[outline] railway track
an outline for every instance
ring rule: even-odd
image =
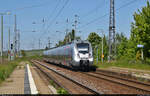
[[[122,85],[123,86],[124,86],[135,89],[139,91],[142,91],[144,93],[149,93],[150,95],[150,84],[137,81],[130,79],[125,78],[121,78],[120,76],[110,74],[109,72],[105,72],[102,70],[97,70],[96,72],[92,72],[84,73],[82,74],[86,74],[88,76],[94,77],[95,78],[107,80],[107,81]]]
[[[83,91],[83,93],[81,92],[80,91],[79,94],[101,94],[102,93],[98,91],[91,88],[90,87],[83,84],[82,83],[75,80],[71,78],[60,72],[54,68],[52,68],[44,64],[42,64],[42,62],[34,60],[30,61],[33,63],[34,63],[35,66],[39,68],[37,69],[39,69],[44,73],[50,78],[54,80],[56,84],[60,86],[69,92],[71,94],[78,94],[79,93],[77,92],[74,91],[75,89],[73,90],[70,89],[72,88],[68,88],[61,85],[64,85],[57,80],[55,80],[57,79],[49,75],[51,74],[48,74],[48,71],[52,71],[54,76],[54,73],[56,75],[57,73],[57,77],[61,79],[63,78],[64,79],[65,77],[66,80],[71,82],[72,84],[69,85],[68,83],[68,86],[72,86],[75,87],[76,85],[76,89],[77,89],[81,91],[82,89]],[[47,69],[47,71],[43,71],[46,70]]]
[[[150,94],[150,84],[148,84],[132,80],[126,78],[122,78],[116,75],[112,74],[109,73],[111,72],[106,72],[99,70],[98,70],[95,72],[74,72],[70,70],[63,68],[57,66],[52,64],[43,62],[41,61],[36,61],[36,63],[37,63],[49,70],[51,70],[56,74],[60,75],[65,78],[71,81],[77,85],[91,92],[91,93],[98,94],[104,94],[102,93],[109,94],[142,94]],[[56,69],[52,67],[56,66]],[[70,93],[72,94],[71,91]],[[81,80],[78,80],[79,79]]]

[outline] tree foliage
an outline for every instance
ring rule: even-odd
[[[140,53],[141,55],[141,49],[136,47],[138,46],[136,45],[140,44],[144,45],[144,48],[143,49],[145,58],[148,57],[150,57],[150,45],[149,47],[150,43],[150,4],[148,0],[147,2],[147,6],[143,7],[141,11],[139,9],[137,13],[136,11],[133,16],[134,16],[134,22],[131,23],[131,32],[130,37],[128,40],[125,36],[124,37],[121,33],[119,37],[119,34],[116,35],[116,39],[118,39],[117,44],[117,51],[118,57],[124,56],[125,57],[132,58],[141,59]]]
[[[138,46],[136,45],[140,44],[144,45],[143,52],[144,52],[144,56],[145,58],[150,57],[150,4],[148,0],[147,2],[147,6],[146,6],[134,13],[134,22],[131,23],[131,31],[130,38],[128,38],[122,33],[119,34],[119,33],[116,34],[116,38],[117,56],[119,58],[123,57],[130,58],[140,60],[141,58],[141,49],[136,47]],[[87,39],[91,44],[94,52],[94,57],[97,58],[98,56],[99,60],[100,60],[102,52],[102,37],[100,37],[97,33],[93,32],[91,33],[90,33]],[[65,38],[70,38],[71,41],[75,39],[77,39],[77,37],[75,37],[75,32],[73,29],[72,32],[68,33],[63,41],[59,41],[59,44],[57,45],[61,45],[65,44],[65,40],[68,40]],[[108,53],[108,39],[105,35],[104,37],[103,40],[104,48],[103,46],[104,52],[104,59],[107,59]],[[80,40],[80,37],[79,38]]]
[[[55,45],[56,47],[61,46],[73,41],[74,40],[78,40],[76,39],[80,40],[81,38],[79,36],[75,36],[75,30],[73,28],[72,31],[66,34],[64,40],[61,40]]]
[[[96,46],[97,44],[98,46],[101,42],[101,37],[99,35],[94,32],[90,33],[87,39],[91,44],[94,49]]]
[[[131,36],[131,40],[137,45],[138,44],[143,44],[144,46],[144,54],[146,57],[150,57],[150,4],[148,0],[147,2],[147,6],[143,7],[141,11],[139,9],[137,13],[136,11],[134,14],[134,21],[136,22],[132,22]],[[136,50],[138,50],[137,48]]]
[[[106,36],[104,34],[103,41],[103,49],[104,59],[107,60],[108,52],[109,47],[108,46],[108,42],[106,41],[108,41]]]
[[[91,44],[94,52],[94,57],[97,58],[99,59],[97,60],[101,60],[102,52],[102,37],[100,37],[97,33],[93,32],[91,33],[90,33],[87,39]],[[103,41],[103,49],[104,59],[107,59],[108,53],[108,46],[106,37],[104,34]]]
[[[127,47],[128,41],[126,36],[125,38],[125,36],[122,32],[121,34],[117,33],[116,36],[116,43],[117,53],[117,57],[120,57],[125,55],[127,51]]]

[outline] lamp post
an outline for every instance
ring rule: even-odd
[[[3,57],[3,14],[0,14],[1,16],[1,57]]]
[[[10,49],[11,51],[10,44],[10,28],[9,26],[8,33],[8,60],[11,60],[11,54],[10,56],[11,53]]]
[[[2,62],[3,52],[3,15],[10,15],[10,12],[6,12],[8,13],[0,13],[1,17],[1,51],[0,49],[1,53],[1,60]]]

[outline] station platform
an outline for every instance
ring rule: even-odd
[[[34,67],[29,65],[28,63],[29,69],[27,69],[27,63],[29,62],[21,62],[15,69],[12,73],[9,78],[8,78],[0,84],[0,94],[52,94],[52,93],[49,87],[47,86],[49,85],[46,81],[42,76],[43,75],[38,74]],[[34,89],[30,88],[33,87],[33,84],[31,84],[32,81],[32,83],[34,82],[36,88]],[[29,75],[29,72],[26,71],[29,71],[30,69],[31,77]],[[30,82],[29,78],[34,79]],[[32,92],[33,90],[35,91],[36,89],[36,92]],[[27,74],[28,76],[26,76]]]

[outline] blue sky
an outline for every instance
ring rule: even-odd
[[[4,49],[6,50],[8,47],[8,27],[12,28],[11,29],[11,42],[13,42],[14,31],[14,14],[18,15],[17,16],[17,29],[19,29],[21,34],[21,49],[38,49],[39,38],[41,38],[41,48],[45,48],[46,44],[48,43],[47,38],[50,37],[52,47],[54,46],[56,42],[63,39],[65,35],[65,31],[68,26],[69,31],[70,30],[75,27],[72,26],[75,18],[75,14],[77,14],[79,23],[77,26],[77,31],[76,35],[81,37],[82,39],[86,39],[90,32],[96,32],[100,35],[102,34],[96,30],[101,29],[103,29],[106,36],[107,34],[108,36],[109,17],[108,13],[109,13],[110,0],[67,0],[54,0],[0,0],[1,1],[0,6],[0,13],[9,12],[7,11],[11,12],[11,15],[5,15],[4,18]],[[146,5],[146,0],[115,0],[115,9],[122,7],[122,8],[116,11],[116,32],[119,33],[123,32],[128,38],[130,35],[131,22],[133,21],[133,14],[139,9]],[[68,17],[68,23],[67,25],[66,21]],[[60,14],[59,15],[60,10],[62,10]],[[68,3],[65,5],[66,1]],[[43,21],[42,23],[43,19],[44,17],[44,23]],[[89,22],[93,22],[92,23],[89,24]],[[94,22],[91,21],[95,20]],[[35,22],[35,24],[32,23]],[[131,2],[133,3],[128,3]],[[34,31],[36,32],[31,32]]]

